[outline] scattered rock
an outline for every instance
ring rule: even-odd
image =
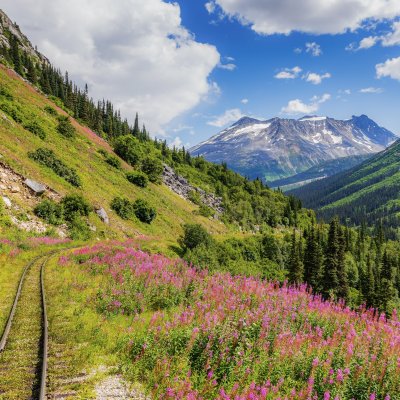
[[[103,209],[105,208],[98,208],[97,210],[96,208],[96,213],[103,222],[107,225],[109,225],[109,218],[107,212]]]
[[[38,195],[42,195],[46,190],[46,186],[42,184],[30,179],[26,179],[24,182],[24,183],[34,194]]]
[[[0,184],[0,190],[6,190],[7,188],[4,184]]]
[[[18,185],[11,185],[10,189],[12,193],[19,193],[21,189],[20,188]]]
[[[187,180],[183,177],[177,174],[170,166],[164,165],[163,178],[163,183],[180,196],[189,201],[189,196],[190,192],[194,191],[199,193],[202,203],[209,207],[213,209],[220,214],[224,212],[224,209],[222,205],[222,198],[218,197],[213,194],[207,193],[203,190],[199,188],[193,186],[189,184]]]
[[[4,196],[3,195],[2,199],[4,203],[7,208],[11,208],[12,207],[12,203],[10,199],[8,197]]]
[[[150,400],[150,397],[146,396],[143,392],[137,389],[130,389],[127,384],[119,375],[108,377],[97,385],[95,389],[96,396],[96,400],[106,400],[110,399],[127,400]]]

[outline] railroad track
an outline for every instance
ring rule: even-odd
[[[46,393],[47,360],[48,342],[48,330],[44,278],[44,269],[50,257],[57,253],[53,251],[33,259],[23,270],[11,310],[0,341],[0,400],[7,400],[16,399],[21,400],[46,400]]]

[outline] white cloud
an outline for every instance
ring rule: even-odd
[[[340,34],[349,30],[353,31],[372,19],[379,20],[396,18],[400,13],[400,2],[396,0],[331,0],[327,1],[315,0],[306,0],[302,1],[294,0],[215,0],[210,2],[219,5],[226,16],[234,18],[244,25],[248,25],[256,32],[263,35],[282,34],[288,34],[294,31],[298,31],[315,34]]]
[[[322,50],[320,45],[315,42],[309,42],[305,44],[306,50],[306,52],[311,54],[312,56],[317,57],[321,55],[322,54]]]
[[[232,71],[236,69],[236,65],[232,63],[224,64],[220,63],[218,66],[218,68],[223,69],[230,71]]]
[[[291,115],[298,114],[311,114],[317,112],[321,104],[327,101],[331,98],[331,94],[324,94],[321,96],[314,96],[308,104],[305,103],[299,99],[290,100],[286,106],[281,109],[281,112],[287,114]]]
[[[286,68],[282,71],[281,71],[274,76],[277,79],[293,79],[297,78],[302,70],[300,67],[296,66],[292,68]]]
[[[392,23],[392,32],[386,35],[381,37],[382,43],[383,46],[387,46],[400,45],[400,21],[399,21]]]
[[[175,137],[173,141],[169,143],[169,147],[171,148],[175,147],[177,148],[181,148],[183,144],[183,143],[180,137],[178,136],[176,137]]]
[[[182,26],[179,5],[158,0],[121,0],[114,2],[107,0],[71,0],[67,3],[62,0],[3,0],[2,7],[21,27],[45,55],[49,57],[56,66],[69,71],[71,77],[80,84],[89,83],[90,95],[97,99],[110,98],[124,115],[132,119],[136,111],[153,133],[161,131],[161,127],[177,116],[197,105],[214,88],[208,81],[209,74],[220,62],[219,53],[214,46],[197,42],[188,30]]]
[[[212,1],[210,1],[205,4],[205,7],[210,14],[214,12],[216,7],[214,2]]]
[[[245,98],[241,100],[241,103],[244,104],[248,104],[249,102],[250,101],[246,98]]]
[[[216,117],[211,121],[207,123],[208,125],[220,128],[228,124],[235,122],[240,119],[243,115],[242,111],[240,109],[236,108],[237,109],[231,109],[227,110],[221,115]]]
[[[383,89],[382,88],[370,87],[366,87],[368,88],[363,88],[359,90],[360,93],[367,94],[376,94],[383,93]]]
[[[303,48],[295,48],[294,51],[294,53],[299,54],[301,54],[303,50],[301,49]]]
[[[371,36],[369,37],[363,38],[360,42],[358,49],[367,49],[372,47],[376,44],[379,39],[379,38],[375,36]]]
[[[306,74],[304,78],[306,81],[311,83],[315,85],[321,84],[321,83],[323,79],[326,79],[331,77],[331,74],[329,73],[322,74],[322,75],[315,73],[309,72],[311,73]]]
[[[387,77],[398,80],[400,81],[400,57],[396,57],[398,58],[387,59],[384,63],[377,64],[376,67],[376,73],[378,78]]]

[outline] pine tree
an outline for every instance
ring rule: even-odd
[[[288,264],[289,276],[289,282],[293,284],[299,284],[303,282],[303,264],[301,260],[301,237],[299,243],[297,243],[295,229],[293,232],[289,260]]]
[[[14,69],[18,74],[23,75],[23,71],[20,53],[19,49],[19,45],[17,37],[15,35],[11,35],[10,44],[10,53],[11,57],[14,67]]]
[[[139,138],[140,134],[139,121],[138,113],[136,113],[134,125],[132,133],[134,136]]]
[[[366,305],[368,307],[374,307],[375,305],[375,280],[373,268],[371,258],[369,254],[367,257],[367,261],[365,277],[362,287],[362,292],[365,299]]]
[[[338,268],[338,255],[340,250],[339,231],[338,233],[339,227],[338,219],[336,218],[331,221],[329,229],[328,240],[327,246],[325,254],[325,260],[323,276],[322,285],[322,292],[326,298],[330,297],[335,294],[339,285]]]
[[[320,236],[318,231],[317,233],[313,224],[307,234],[306,241],[306,245],[304,257],[304,278],[305,282],[309,284],[315,292],[320,289],[320,284],[323,261],[323,255],[322,248],[320,244]]]
[[[347,277],[347,273],[345,267],[345,256],[346,242],[345,233],[339,225],[338,230],[338,238],[339,246],[337,256],[337,269],[338,283],[338,287],[336,291],[338,297],[347,300],[349,293],[349,285]]]
[[[386,249],[382,259],[382,265],[380,277],[381,277],[378,293],[378,303],[380,311],[388,311],[388,306],[394,295],[394,290],[392,278],[393,277],[392,268],[392,263],[388,255]]]

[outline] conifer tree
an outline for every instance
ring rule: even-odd
[[[304,257],[304,278],[305,282],[309,284],[315,292],[320,289],[320,283],[322,270],[323,260],[323,255],[322,248],[320,244],[320,237],[319,232],[317,232],[314,225],[312,225],[307,235],[306,241],[306,245]]]
[[[329,228],[328,241],[325,254],[324,273],[323,271],[322,289],[324,296],[327,298],[335,294],[337,289],[339,285],[338,268],[338,255],[340,250],[339,231],[338,233],[339,227],[338,219],[334,218],[331,222]]]
[[[11,36],[10,43],[10,51],[11,57],[14,67],[14,69],[18,74],[23,75],[23,71],[21,58],[19,49],[19,45],[18,40],[16,36],[12,34]]]
[[[140,134],[139,121],[138,113],[136,113],[134,125],[132,133],[134,136],[139,138]]]
[[[338,286],[336,292],[338,297],[342,299],[347,299],[349,294],[349,285],[347,277],[347,273],[345,267],[345,256],[346,242],[345,233],[342,228],[338,225],[338,240],[339,246],[337,256],[337,266]]]
[[[293,284],[299,284],[303,282],[303,264],[301,260],[301,244],[297,242],[295,229],[293,232],[291,246],[288,266],[289,274],[289,282]],[[301,242],[301,237],[300,240]]]

